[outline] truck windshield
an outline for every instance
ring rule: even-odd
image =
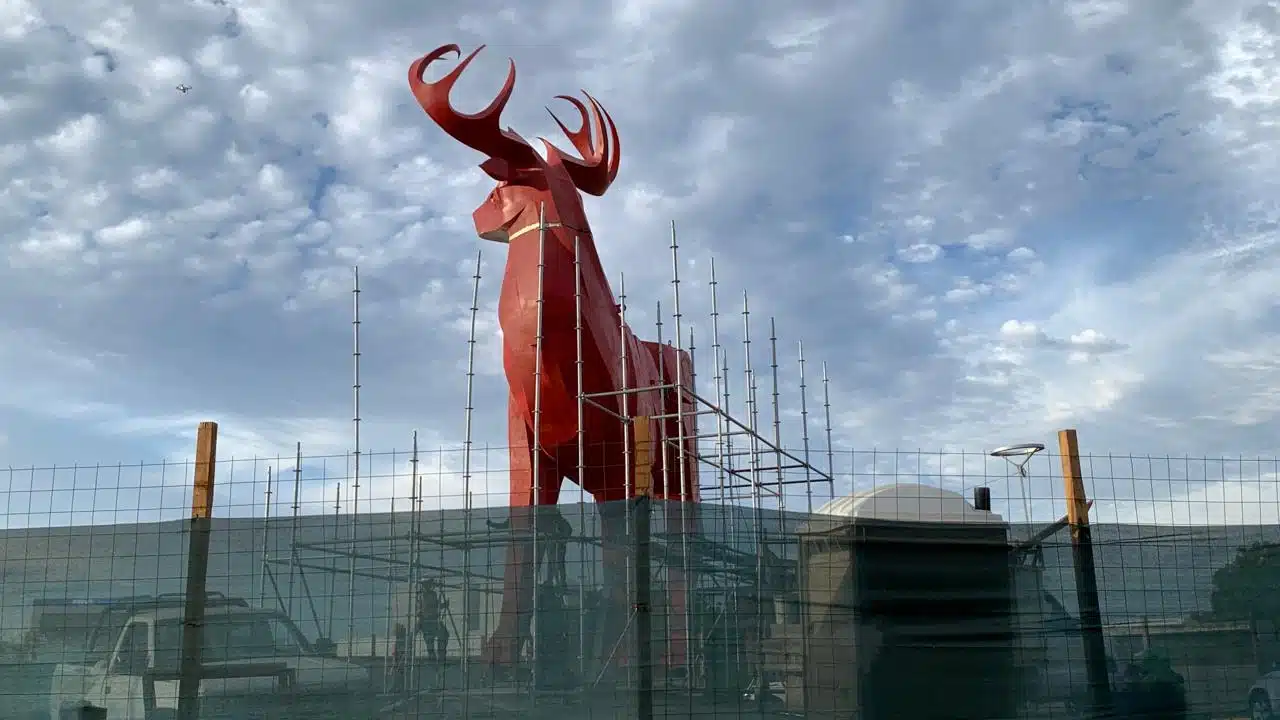
[[[35,602],[28,622],[33,639],[38,639],[41,646],[50,651],[58,654],[85,648],[89,643],[91,633],[98,623],[103,611],[100,605],[87,602],[48,600],[41,599]]]
[[[206,617],[202,655],[204,662],[221,662],[276,658],[311,654],[309,647],[296,628],[282,617],[269,615],[231,615]],[[155,633],[155,666],[166,668],[177,667],[180,662],[180,651],[183,626],[181,618],[158,622]]]
[[[91,634],[87,649],[91,657],[95,659],[102,659],[107,657],[113,649],[121,631],[125,626],[133,614],[128,611],[123,612],[117,609],[107,611]]]

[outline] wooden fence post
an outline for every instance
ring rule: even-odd
[[[1066,429],[1059,432],[1060,453],[1067,505],[1067,519],[1071,533],[1076,589],[1090,698],[1091,710],[1088,716],[1093,718],[1110,717],[1111,709],[1110,675],[1108,667],[1088,513],[1091,504],[1085,494],[1076,429]]]
[[[196,720],[199,713],[199,689],[202,671],[203,630],[207,592],[207,579],[216,463],[217,427],[216,422],[201,422],[198,428],[191,513],[180,674],[177,716],[179,720]]]

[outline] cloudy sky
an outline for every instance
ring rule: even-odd
[[[407,65],[439,44],[488,45],[457,87],[463,111],[487,105],[513,56],[521,73],[504,121],[528,137],[559,135],[543,108],[556,95],[586,88],[610,109],[625,144],[621,175],[606,196],[587,203],[607,273],[625,272],[629,314],[640,334],[653,335],[656,302],[671,302],[668,224],[678,228],[685,325],[709,348],[710,260],[715,258],[725,343],[740,385],[741,291],[749,291],[758,367],[767,365],[767,320],[776,317],[786,444],[801,444],[797,342],[804,341],[814,463],[824,468],[821,363],[828,364],[838,485],[924,478],[960,487],[988,482],[1008,514],[1061,493],[1054,458],[1036,459],[1026,493],[985,450],[1016,442],[1055,444],[1057,428],[1078,427],[1100,518],[1272,522],[1280,515],[1275,463],[1247,460],[1275,455],[1280,401],[1280,245],[1278,7],[1250,0],[1124,0],[945,3],[700,0],[538,0],[509,6],[494,0],[344,3],[291,0],[9,0],[0,15],[0,469],[0,500],[14,524],[66,521],[64,510],[154,508],[182,514],[182,461],[190,457],[197,420],[221,423],[220,457],[241,460],[220,476],[227,513],[260,504],[266,468],[302,442],[304,464],[303,503],[331,498],[352,444],[351,267],[361,272],[363,450],[379,452],[364,497],[407,496],[406,459],[415,429],[429,469],[462,440],[471,285],[477,250],[483,251],[475,404],[476,446],[504,444],[505,396],[494,311],[505,248],[476,239],[469,215],[492,184],[476,167],[483,158],[445,137],[415,103],[405,81]],[[501,502],[503,452],[478,452],[476,502]],[[449,453],[431,502],[458,500],[460,453]],[[710,386],[710,352],[700,353],[700,385]],[[1061,510],[1041,501],[1032,512],[1042,520]]]

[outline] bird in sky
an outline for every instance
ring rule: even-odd
[[[192,88],[184,84],[180,84],[175,87],[181,93],[185,94]]]

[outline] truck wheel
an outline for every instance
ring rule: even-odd
[[[82,704],[70,705],[64,704],[58,707],[52,714],[53,720],[80,720],[83,718],[91,718],[94,720],[101,720],[107,718],[106,709],[97,707],[87,703],[80,703]]]
[[[1270,700],[1266,693],[1260,691],[1252,694],[1249,701],[1250,720],[1275,720],[1275,716],[1273,712]]]

